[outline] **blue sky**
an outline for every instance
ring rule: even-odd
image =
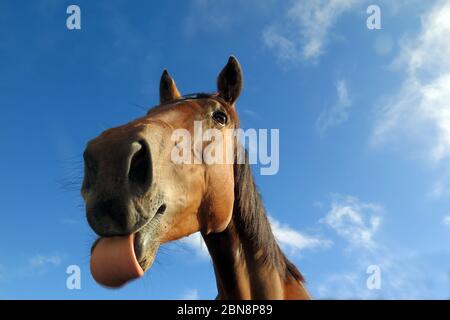
[[[280,170],[276,176],[255,176],[280,244],[306,277],[313,298],[349,298],[450,298],[450,61],[450,1],[355,1],[351,0],[315,1],[169,1],[156,6],[147,1],[57,1],[42,0],[19,5],[17,1],[0,1],[0,142],[3,150],[0,159],[1,228],[0,235],[0,298],[108,298],[163,298],[215,298],[216,290],[212,266],[197,235],[165,246],[159,251],[155,265],[143,278],[119,290],[104,289],[95,283],[89,273],[89,248],[95,236],[87,225],[78,189],[82,176],[81,155],[87,141],[105,129],[141,116],[147,108],[157,103],[159,78],[164,67],[170,71],[182,93],[215,90],[215,78],[231,53],[237,56],[244,70],[244,90],[237,106],[244,128],[278,128],[280,132]],[[81,30],[67,30],[66,25],[66,7],[76,3],[81,9]],[[382,30],[368,30],[366,9],[372,3],[381,7]],[[368,265],[378,265],[381,269],[381,290],[369,290],[366,286]],[[81,290],[68,290],[66,268],[74,264],[81,267]]]

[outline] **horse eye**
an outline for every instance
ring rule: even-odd
[[[215,111],[212,116],[215,121],[221,125],[226,125],[228,119],[226,114],[224,112],[220,111]]]

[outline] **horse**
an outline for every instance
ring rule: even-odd
[[[303,276],[292,262],[288,260],[275,239],[260,195],[255,184],[250,164],[246,161],[226,163],[177,163],[171,159],[181,142],[171,138],[176,129],[194,135],[194,122],[201,121],[203,129],[215,129],[235,151],[242,146],[236,137],[227,141],[225,135],[226,130],[239,128],[239,120],[236,108],[236,102],[242,91],[243,79],[241,66],[235,56],[231,56],[217,77],[217,92],[182,96],[167,69],[162,72],[159,89],[160,103],[148,111],[146,115],[121,126],[108,129],[92,140],[88,142],[83,154],[84,162],[84,175],[81,192],[85,204],[87,223],[99,237],[92,246],[90,268],[96,282],[109,287],[120,287],[130,280],[141,276],[151,267],[160,245],[200,232],[210,254],[216,279],[217,299],[310,299]],[[192,145],[189,154],[198,159],[198,149],[213,143],[207,141]]]

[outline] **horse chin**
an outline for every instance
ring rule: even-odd
[[[157,251],[159,247],[159,242],[155,241],[153,241],[145,245],[144,246],[138,243],[137,243],[139,236],[139,232],[136,236],[135,245],[135,251],[138,262],[144,272],[148,270],[152,265],[155,259]]]
[[[135,234],[134,247],[135,253],[139,264],[144,271],[147,271],[152,265],[155,259],[157,251],[160,245],[159,239],[158,238],[160,226],[160,216],[157,214],[148,224]]]

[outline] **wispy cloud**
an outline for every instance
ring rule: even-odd
[[[18,263],[14,265],[0,265],[0,280],[5,281],[11,281],[15,279],[20,279],[36,275],[41,276],[47,273],[52,269],[60,267],[64,259],[62,255],[55,254],[51,255],[46,255],[38,254],[31,257],[24,262]]]
[[[48,266],[58,266],[62,263],[62,258],[58,255],[47,256],[43,255],[38,255],[34,257],[32,257],[29,261],[29,263],[30,267],[35,268],[42,268]]]
[[[272,217],[269,217],[272,229],[276,239],[284,250],[286,250],[291,254],[296,254],[304,250],[328,247],[333,243],[328,240],[317,237],[307,235],[300,232],[290,227],[289,225],[280,223],[279,221]]]
[[[432,297],[448,298],[449,290],[448,291],[449,282],[448,271],[439,264],[426,262],[432,257],[432,261],[449,261],[449,254],[434,254],[427,253],[423,255],[409,252],[390,250],[385,248],[374,251],[353,251],[347,258],[353,261],[352,266],[345,271],[328,273],[316,286],[317,298],[355,299],[428,299]],[[381,288],[377,290],[370,290],[366,285],[369,275],[366,271],[369,265],[377,265],[381,272]]]
[[[406,70],[405,80],[396,94],[389,99],[387,103],[380,108],[372,136],[372,142],[377,145],[396,138],[404,140],[408,139],[423,150],[423,154],[434,163],[438,163],[450,157],[450,61],[448,57],[450,53],[450,20],[450,1],[438,1],[436,5],[422,16],[422,26],[420,31],[415,37],[404,42],[401,47],[401,52],[394,64]]]
[[[241,108],[242,112],[250,118],[257,120],[261,120],[262,119],[261,115],[257,112],[249,108]]]
[[[182,28],[182,32],[187,38],[197,36],[201,33],[210,33],[217,37],[217,34],[231,33],[244,24],[249,23],[249,15],[255,16],[264,15],[268,15],[273,11],[273,7],[280,4],[275,0],[268,0],[262,1],[258,0],[236,1],[231,2],[228,0],[194,0],[189,2],[189,6],[183,15]],[[238,29],[242,32],[244,30]]]
[[[357,4],[358,2],[354,0],[296,0],[288,9],[283,19],[268,26],[263,32],[263,41],[268,48],[273,49],[275,53],[281,60],[294,61],[314,61],[323,54],[326,45],[329,40],[329,34],[339,17]]]
[[[435,297],[447,298],[449,293],[449,279],[447,266],[450,256],[447,252],[419,252],[413,249],[397,248],[381,239],[374,241],[374,236],[380,227],[380,212],[384,210],[381,205],[363,202],[355,197],[351,196],[335,196],[330,203],[331,208],[321,221],[334,229],[338,235],[349,243],[352,250],[343,249],[345,254],[339,253],[345,259],[344,267],[337,266],[335,271],[326,273],[314,285],[314,290],[318,298],[359,299],[421,299]],[[368,275],[367,268],[372,265],[378,266],[381,272],[381,288],[377,290],[370,290],[367,286]],[[333,250],[340,250],[339,244]]]
[[[231,24],[233,16],[229,10],[229,6],[226,6],[227,2],[219,1],[195,0],[191,2],[188,13],[185,15],[185,19],[183,25],[183,32],[186,36],[191,37],[199,31],[222,32],[228,29]]]
[[[199,298],[198,290],[194,289],[188,289],[181,295],[180,300],[198,300]]]
[[[352,271],[337,273],[332,273],[328,275],[317,285],[316,290],[319,298],[328,298],[333,297],[339,299],[349,299],[353,298],[362,299],[368,298],[370,293],[365,286],[363,270],[359,272]]]
[[[316,122],[316,127],[319,133],[323,134],[329,129],[337,126],[348,120],[349,114],[349,110],[352,104],[348,91],[346,79],[342,79],[337,82],[336,86],[337,96],[337,100],[335,104],[331,107],[322,111]]]
[[[450,214],[445,216],[444,217],[442,221],[443,224],[450,227]]]
[[[443,180],[438,180],[440,181],[435,182],[431,190],[428,195],[433,199],[439,199],[444,197],[450,195],[450,189]]]
[[[331,241],[315,236],[308,235],[294,229],[288,225],[280,222],[269,215],[269,220],[274,234],[281,247],[293,255],[297,254],[305,250],[329,247],[332,243]],[[196,253],[197,256],[203,259],[209,259],[209,252],[200,232],[197,232],[181,239],[179,243],[186,245],[188,249]]]
[[[370,203],[366,203],[355,197],[347,196],[335,195],[328,214],[320,221],[336,231],[336,233],[344,239],[353,247],[374,248],[376,244],[373,239],[374,235],[378,231],[381,221],[381,213],[383,209],[381,205]]]
[[[188,248],[190,250],[194,251],[197,255],[198,256],[203,259],[209,259],[209,253],[206,245],[200,232],[197,232],[189,236],[185,237],[180,240],[180,243],[185,244]]]

